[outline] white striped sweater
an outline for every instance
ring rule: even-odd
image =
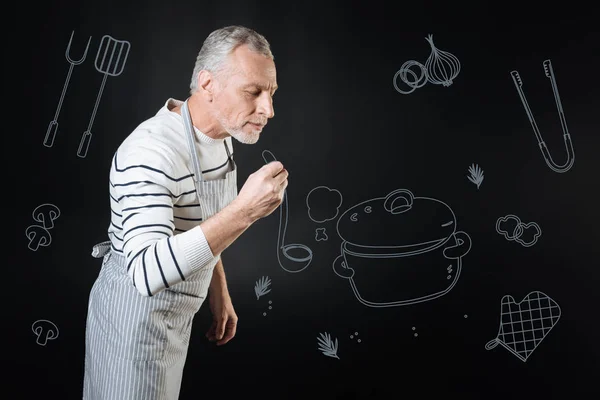
[[[212,268],[208,268],[220,255],[213,254],[200,226],[201,215],[193,180],[193,170],[181,115],[169,110],[183,102],[170,98],[156,114],[136,127],[117,149],[112,159],[109,180],[111,219],[108,231],[112,249],[126,258],[127,272],[137,290],[144,296],[151,296],[182,281],[191,275],[205,269],[206,288],[212,277]],[[208,137],[194,127],[197,139],[196,145],[205,180],[220,179],[232,168],[222,141],[226,140],[232,155],[233,151],[231,137],[219,140]]]

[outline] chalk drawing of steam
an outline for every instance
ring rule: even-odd
[[[309,218],[316,223],[322,223],[336,218],[343,201],[342,195],[338,190],[323,186],[317,186],[310,191],[306,198],[306,206],[307,204]],[[326,241],[328,238],[325,228],[316,228],[315,235],[315,241]]]

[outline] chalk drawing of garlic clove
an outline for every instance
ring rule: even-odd
[[[452,85],[453,81],[458,75],[460,71],[461,65],[458,59],[452,54],[446,51],[439,50],[434,44],[433,39],[433,35],[430,34],[425,38],[431,46],[431,53],[425,64],[428,80],[433,84],[440,84],[446,87]]]
[[[471,175],[467,177],[472,183],[477,185],[478,190],[480,186],[484,179],[484,176],[483,171],[478,165],[474,164],[471,165],[468,170],[470,174]]]
[[[328,333],[320,333],[320,337],[317,337],[319,345],[318,349],[326,356],[338,359],[340,358],[337,355],[338,346],[338,342],[337,337],[334,342]]]
[[[271,281],[269,277],[263,277],[257,281],[254,288],[257,299],[258,300],[261,296],[265,295],[271,291],[272,290],[267,288],[271,285]]]

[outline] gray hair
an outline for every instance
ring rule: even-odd
[[[190,95],[198,90],[198,75],[201,70],[206,70],[217,75],[223,71],[226,65],[226,58],[239,46],[246,45],[253,51],[268,57],[274,61],[274,57],[271,52],[269,43],[264,36],[249,28],[241,26],[234,25],[218,29],[209,34],[197,56],[190,84]]]

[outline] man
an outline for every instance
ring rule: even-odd
[[[194,316],[208,295],[213,318],[212,326],[205,335],[220,346],[231,340],[236,332],[237,319],[227,287],[221,253],[257,220],[271,214],[281,203],[289,174],[278,161],[269,163],[250,175],[238,195],[236,166],[232,156],[232,137],[245,144],[256,143],[269,118],[274,116],[272,97],[277,88],[274,60],[269,44],[263,36],[250,29],[238,26],[230,26],[212,32],[205,41],[197,57],[190,86],[190,97],[184,102],[170,98],[155,116],[141,123],[119,146],[111,162],[109,185],[111,212],[111,220],[108,230],[110,240],[94,246],[93,255],[103,259],[101,271],[91,290],[87,315],[84,387],[84,400],[178,399]]]

